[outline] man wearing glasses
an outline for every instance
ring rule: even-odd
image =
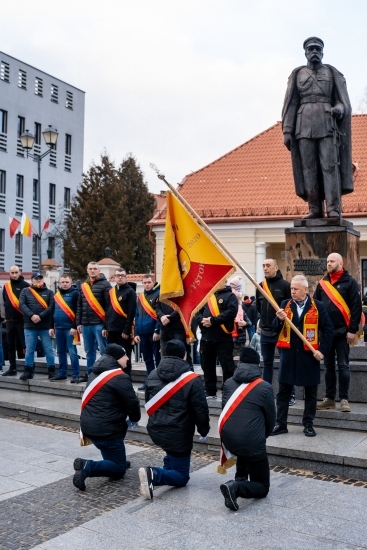
[[[127,282],[126,270],[122,268],[117,268],[115,272],[115,277],[116,283],[115,287],[111,288],[109,292],[110,299],[106,314],[106,319],[104,329],[102,333],[107,339],[109,344],[117,344],[121,346],[125,349],[129,360],[127,368],[125,368],[125,373],[130,374],[131,368],[131,361],[133,330],[133,325],[136,307],[136,302],[137,298],[135,292]]]

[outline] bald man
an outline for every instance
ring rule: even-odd
[[[324,359],[325,369],[326,395],[322,402],[317,405],[317,410],[335,409],[335,401],[337,386],[337,380],[335,360],[336,355],[338,367],[340,407],[341,412],[350,412],[349,397],[350,376],[349,363],[349,347],[353,342],[359,329],[362,311],[362,306],[360,290],[357,281],[344,269],[342,256],[337,253],[332,253],[327,258],[327,275],[318,283],[313,298],[322,302],[334,326],[335,333],[331,349]]]
[[[5,315],[7,334],[8,355],[10,367],[2,376],[14,376],[17,374],[16,357],[16,350],[19,346],[18,341],[23,351],[25,348],[24,325],[23,314],[18,307],[20,294],[22,289],[31,286],[24,279],[18,266],[11,266],[9,270],[10,281],[3,286],[3,295],[5,310]]]

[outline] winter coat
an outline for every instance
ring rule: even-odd
[[[349,275],[348,271],[344,270],[344,272],[335,284],[333,285],[343,298],[350,309],[351,315],[349,326],[347,326],[343,316],[339,309],[332,302],[322,288],[320,284],[317,285],[314,295],[314,298],[322,302],[333,324],[337,336],[345,336],[348,332],[355,334],[358,332],[361,319],[362,309],[361,295],[357,281],[353,277]],[[323,279],[330,282],[330,276],[328,273]]]
[[[3,287],[3,294],[5,310],[5,317],[6,321],[23,321],[23,314],[13,307],[12,303],[11,303],[6,290]],[[19,276],[18,280],[14,280],[10,279],[11,286],[15,296],[19,299],[22,289],[31,286],[25,281],[23,276]]]
[[[256,351],[260,354],[261,354],[261,337],[259,333],[257,332],[255,332],[251,340],[250,345]]]
[[[61,308],[55,300],[55,303],[53,317],[53,323],[56,329],[75,329],[77,325],[74,319],[74,323],[70,318]],[[66,290],[59,288],[60,293],[62,297],[67,304],[74,313],[76,313],[77,305],[79,297],[79,291],[73,286]]]
[[[116,286],[113,292],[117,289],[117,299],[127,317],[124,316],[117,313],[114,309],[110,301],[106,313],[105,328],[109,331],[117,332],[120,334],[124,333],[126,335],[131,336],[136,307],[136,293],[128,283],[125,284]]]
[[[251,322],[254,327],[256,327],[258,319],[258,312],[255,304],[242,302],[242,306],[244,310]]]
[[[135,318],[135,334],[136,336],[153,334],[154,332],[159,334],[161,327],[159,320],[155,320],[147,313],[143,307],[139,298],[138,297]],[[144,291],[144,295],[147,300],[153,309],[155,309],[155,304],[158,299],[160,290],[160,287],[157,282],[153,289],[149,291]]]
[[[232,340],[232,335],[231,333],[234,329],[234,321],[238,312],[238,302],[237,298],[230,288],[227,286],[215,292],[216,297],[220,314],[217,316],[212,316],[208,303],[196,314],[196,319],[201,331],[203,341],[228,341]],[[202,319],[210,316],[211,323],[211,327],[204,327],[201,323]],[[229,333],[225,332],[221,327],[222,323]]]
[[[169,315],[170,321],[165,327],[161,322],[160,325],[160,329],[163,334],[181,334],[183,341],[186,340],[186,333],[179,314],[177,310],[176,312],[170,305],[164,303],[157,300],[155,304],[155,309],[157,316],[160,322],[162,315]]]
[[[140,406],[139,401],[134,391],[130,377],[121,370],[121,374],[112,378],[99,389],[82,410],[80,419],[81,429],[84,435],[92,439],[113,439],[125,437],[127,429],[126,419],[128,415],[132,422],[138,422],[141,417]],[[88,379],[87,387],[102,373],[114,369],[121,368],[118,362],[112,357],[108,355],[103,355],[94,363],[91,374]]]
[[[225,423],[221,435],[224,446],[234,455],[241,456],[254,460],[260,460],[266,456],[266,439],[274,428],[276,416],[273,389],[269,383],[262,381],[248,393]],[[262,376],[261,370],[258,365],[239,362],[233,376],[224,383],[222,398],[222,408],[224,408],[228,400],[241,384],[247,384]]]
[[[291,328],[290,330],[290,348],[279,348],[280,352],[280,362],[278,379],[280,383],[299,386],[311,386],[320,384],[320,362],[316,360],[310,350],[305,351],[303,342]],[[325,356],[328,352],[331,346],[334,335],[334,328],[326,311],[322,303],[316,300],[314,301],[319,313],[319,351]],[[311,301],[308,296],[308,300],[299,319],[296,305],[292,300],[291,307],[293,314],[292,322],[299,330],[303,334],[303,328],[305,313],[311,308]],[[274,321],[274,327],[279,333],[284,323],[276,317]],[[289,300],[285,300],[280,307],[284,310]]]
[[[20,294],[19,303],[20,309],[22,310],[24,317],[24,329],[44,330],[48,330],[53,327],[54,294],[52,290],[48,289],[44,283],[41,288],[37,288],[32,285],[30,288],[23,288]],[[47,304],[47,308],[43,307],[32,293],[30,289],[31,288],[39,294]],[[41,322],[35,323],[31,320],[31,317],[36,314],[41,318]]]
[[[97,313],[91,308],[84,294],[82,289],[80,289],[80,293],[78,301],[76,319],[76,326],[83,325],[87,326],[100,324],[104,323]],[[86,283],[90,285],[93,294],[104,310],[106,312],[110,302],[109,291],[112,288],[110,284],[107,280],[104,274],[100,274],[98,278],[92,282],[89,278]]]
[[[268,300],[256,289],[256,306],[260,315],[260,320],[261,334],[268,337],[276,337],[277,334],[272,325],[273,322],[276,316],[275,310]],[[275,277],[267,278],[266,281],[273,296],[278,305],[280,305],[282,301],[291,298],[290,283],[283,278],[279,269]],[[263,287],[262,283],[259,284]]]
[[[190,381],[180,389],[165,403],[149,417],[147,428],[149,434],[154,443],[169,454],[177,457],[190,455],[193,445],[193,438],[195,431],[195,424],[200,435],[205,436],[209,433],[209,412],[203,385],[201,378],[197,377]],[[146,403],[169,383],[174,381],[186,372],[190,372],[191,368],[187,362],[177,357],[166,356],[162,360],[158,368],[152,371],[148,377],[146,384],[145,397]]]

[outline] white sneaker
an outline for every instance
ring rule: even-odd
[[[150,467],[145,468],[139,468],[140,492],[141,496],[148,500],[153,500],[154,478],[154,470]]]

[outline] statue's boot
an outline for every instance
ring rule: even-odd
[[[335,211],[332,211],[327,214],[328,218],[332,218],[337,217],[339,218],[340,214],[339,216],[339,212]]]
[[[324,217],[322,212],[318,212],[318,213],[311,212],[306,216],[301,219],[319,219]]]

